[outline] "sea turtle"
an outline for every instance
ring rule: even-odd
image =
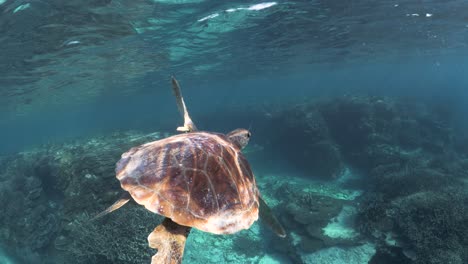
[[[159,250],[152,258],[152,264],[161,263],[169,264],[181,263],[186,239],[192,227],[215,234],[231,234],[250,227],[259,217],[281,237],[286,235],[284,230],[260,196],[253,173],[248,162],[241,151],[247,144],[251,134],[247,129],[237,129],[227,134],[198,131],[187,111],[177,80],[172,76],[172,85],[179,109],[184,118],[184,126],[176,128],[183,133],[135,147],[124,153],[116,166],[116,176],[125,192],[123,197],[107,209],[95,217],[96,218],[118,209],[132,198],[139,204],[152,212],[165,216],[164,220],[148,237],[149,247]]]

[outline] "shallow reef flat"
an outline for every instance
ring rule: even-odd
[[[111,221],[89,222],[90,218],[117,199],[120,187],[115,179],[115,164],[123,152],[136,145],[155,140],[168,135],[160,133],[142,134],[131,131],[59,144],[51,144],[33,149],[0,159],[2,169],[0,173],[0,199],[5,203],[4,212],[0,217],[0,238],[5,251],[18,258],[18,263],[102,263],[101,259],[111,263],[115,260],[123,260],[141,264],[141,258],[147,248],[146,243],[139,243],[130,236],[136,236],[145,220],[158,221],[158,218],[137,207],[124,211],[115,213]],[[128,254],[115,243],[114,238],[128,236],[129,240],[118,240],[127,245],[127,249],[134,248],[143,252],[135,252]],[[148,227],[143,230],[146,236],[152,227]],[[128,218],[134,212],[135,216]]]
[[[261,105],[248,113],[238,112],[238,120],[244,115],[254,122],[253,139],[246,153],[255,173],[260,191],[288,232],[286,239],[278,238],[258,220],[250,229],[234,235],[220,236],[193,230],[187,242],[184,263],[308,263],[369,263],[373,264],[392,263],[468,263],[468,141],[462,137],[450,113],[440,105],[426,104],[396,98],[347,96],[337,98],[302,102],[295,105]],[[8,259],[11,263],[148,263],[153,252],[147,245],[147,236],[162,218],[133,203],[97,221],[89,221],[92,217],[118,199],[120,187],[115,177],[115,164],[122,153],[134,146],[172,135],[167,132],[143,133],[135,131],[125,131],[103,136],[41,146],[9,156],[0,157],[0,198],[4,209],[0,217],[0,247],[9,254]]]

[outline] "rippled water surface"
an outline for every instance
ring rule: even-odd
[[[0,96],[2,113],[26,114],[36,109],[58,104],[64,105],[89,102],[111,94],[135,94],[149,87],[148,79],[158,82],[170,74],[177,74],[181,79],[205,81],[226,81],[278,74],[284,75],[306,70],[312,65],[323,65],[358,61],[407,60],[411,58],[444,55],[465,51],[467,43],[466,1],[284,1],[270,2],[248,1],[70,1],[23,1],[3,0],[0,6],[0,59]]]

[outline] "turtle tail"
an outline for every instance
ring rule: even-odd
[[[92,218],[91,221],[93,221],[114,211],[118,209],[127,203],[131,198],[129,194],[130,193],[125,192],[122,196],[122,197],[109,207]]]

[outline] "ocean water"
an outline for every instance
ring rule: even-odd
[[[252,134],[249,144],[242,151],[251,166],[259,192],[285,230],[286,238],[279,238],[263,219],[259,219],[250,228],[231,235],[216,235],[193,228],[187,239],[182,263],[337,264],[437,263],[468,264],[468,141],[466,124],[468,93],[468,44],[467,2],[458,0],[436,1],[318,1],[98,0],[75,1],[47,0],[0,0],[0,209],[0,263],[149,263],[156,250],[149,247],[147,237],[164,219],[132,201],[117,211],[93,221],[93,217],[116,201],[123,192],[115,175],[116,164],[123,153],[134,147],[178,134],[176,128],[184,124],[171,89],[171,75],[178,79],[191,117],[200,130],[227,133],[237,128],[247,128]]]

